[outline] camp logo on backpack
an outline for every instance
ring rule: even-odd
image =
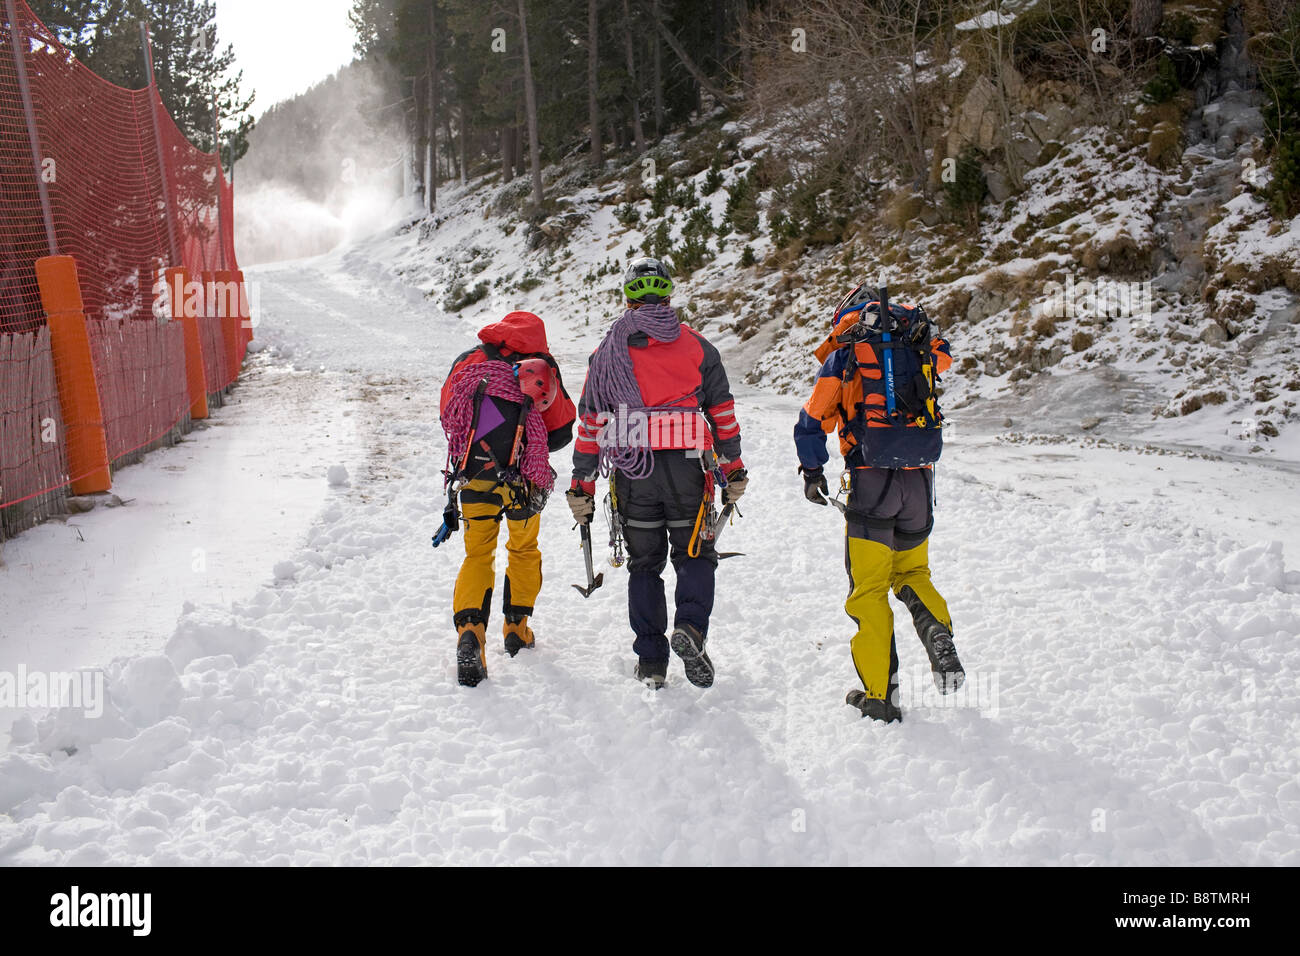
[[[890,303],[883,287],[872,301],[858,302],[837,315],[835,329],[816,353],[823,365],[821,377],[834,376],[841,380],[839,432],[848,467],[920,467],[935,463],[942,453],[942,416],[935,391],[939,380],[936,364],[933,328],[923,309],[916,305]]]

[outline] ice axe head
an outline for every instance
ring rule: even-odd
[[[589,597],[594,591],[603,585],[603,572],[595,575],[589,586],[585,588],[576,584],[572,586],[585,598]]]

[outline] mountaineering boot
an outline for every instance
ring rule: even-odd
[[[869,717],[875,720],[886,723],[903,721],[901,709],[886,699],[868,698],[862,689],[855,689],[848,692],[846,699],[847,704],[858,709],[864,718]]]
[[[668,664],[666,660],[657,661],[646,659],[639,659],[633,674],[637,680],[656,690],[662,689],[665,684]]]
[[[704,648],[706,639],[692,626],[684,623],[676,626],[670,638],[670,646],[677,655],[682,658],[688,680],[697,687],[706,688],[712,686],[714,678],[714,668]]]
[[[484,650],[485,646],[485,624],[478,622],[466,622],[460,626],[459,638],[457,648],[457,671],[458,683],[463,686],[474,687],[488,677]]]
[[[933,615],[910,586],[905,586],[898,591],[898,596],[908,608],[912,615],[917,632],[930,660],[934,682],[940,693],[947,695],[959,689],[964,682],[965,673],[957,654],[950,629]]]
[[[533,632],[527,625],[528,618],[524,616],[514,620],[507,618],[504,624],[504,644],[507,654],[513,658],[521,650],[535,647],[535,640]]]
[[[857,689],[849,691],[846,697],[846,704],[854,707],[861,711],[862,716],[886,723],[895,722],[902,722],[902,711],[898,705],[900,697],[899,677],[896,670],[889,675],[886,699],[869,698],[864,690]],[[892,666],[897,667],[896,658],[892,660]]]

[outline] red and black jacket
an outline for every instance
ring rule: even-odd
[[[559,367],[549,352],[544,324],[538,316],[530,312],[516,311],[508,314],[500,321],[484,327],[477,334],[482,343],[457,356],[441,390],[440,407],[445,407],[450,397],[450,386],[457,373],[472,365],[492,360],[501,360],[512,364],[528,358],[542,358],[553,368],[559,387],[559,393],[554,403],[542,414],[548,435],[548,448],[552,453],[570,444],[576,413],[575,406],[564,385]]]
[[[642,332],[634,333],[629,340],[629,349],[636,381],[646,407],[671,407],[702,413],[707,424],[702,447],[712,447],[719,458],[728,461],[723,470],[729,473],[741,468],[741,436],[727,375],[718,350],[698,332],[683,325],[677,340],[666,342],[655,339]],[[599,468],[599,435],[602,416],[613,416],[617,410],[597,408],[590,399],[585,384],[578,408],[580,418],[573,459],[575,480],[581,484],[594,481]],[[653,450],[663,450],[700,447],[699,443],[689,440],[684,442],[680,429],[651,429]]]

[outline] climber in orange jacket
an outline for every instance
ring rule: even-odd
[[[848,294],[835,311],[831,333],[815,353],[822,365],[813,391],[793,432],[807,499],[822,506],[828,503],[826,434],[837,432],[848,478],[847,502],[834,501],[846,516],[846,562],[852,587],[844,608],[858,628],[851,642],[852,657],[863,689],[850,691],[846,700],[865,715],[884,722],[902,720],[898,699],[898,660],[889,595],[891,590],[907,607],[929,657],[936,684],[943,694],[957,690],[965,677],[952,640],[952,623],[947,604],[933,585],[928,564],[928,540],[933,524],[933,466],[942,450],[942,417],[935,394],[939,376],[951,366],[949,343],[934,333],[929,319],[917,305],[889,304],[886,293],[863,284]]]

